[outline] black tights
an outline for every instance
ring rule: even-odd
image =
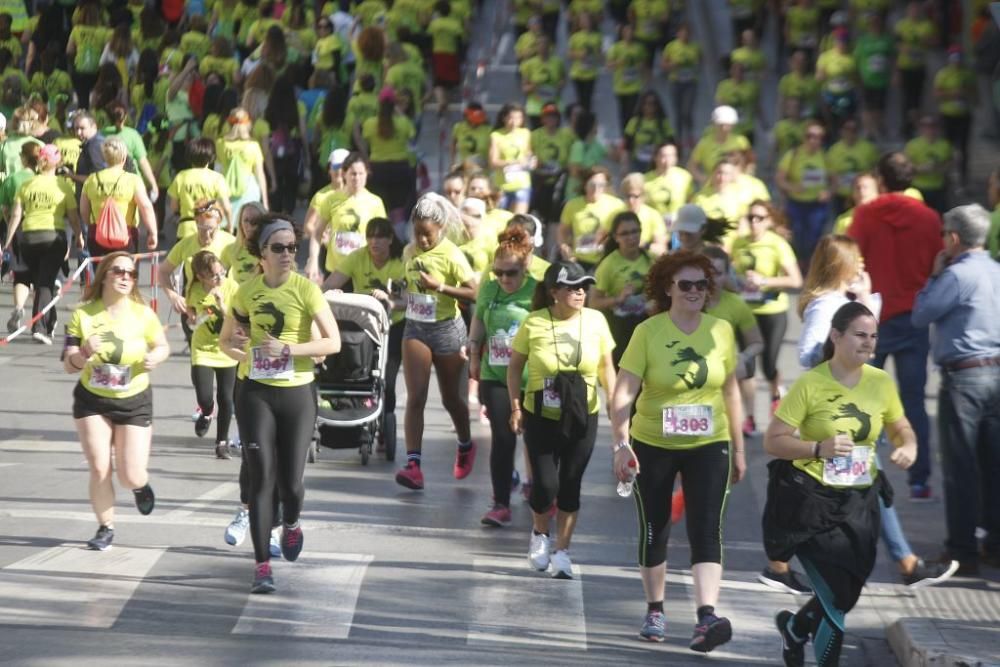
[[[55,290],[55,283],[64,259],[67,247],[66,237],[59,231],[54,239],[37,243],[32,242],[32,232],[24,233],[20,246],[20,252],[35,287],[32,316],[34,317],[52,301]],[[54,307],[45,317],[39,319],[33,326],[33,332],[41,333],[51,336],[54,332],[57,314]]]
[[[817,666],[822,667],[838,665],[844,636],[846,615],[855,605],[860,596],[865,582],[844,569],[833,567],[823,562],[814,560],[800,553],[799,558],[809,577],[816,594],[799,609],[792,621],[791,631],[800,639],[812,636]]]
[[[561,434],[558,421],[523,411],[524,440],[532,470],[532,488],[529,503],[533,511],[538,514],[546,513],[555,499],[560,512],[572,513],[579,510],[582,479],[594,447],[598,421],[596,413],[588,416],[586,433],[582,439],[570,442]],[[510,486],[510,477],[508,473],[506,485]]]
[[[639,564],[644,567],[654,567],[666,562],[670,525],[671,497],[676,476],[680,473],[687,509],[687,529],[692,565],[703,562],[722,563],[722,521],[729,484],[730,472],[729,442],[722,441],[684,450],[672,450],[634,441],[634,449],[639,462],[640,473],[637,477],[634,496],[639,520]]]
[[[774,381],[778,376],[777,362],[780,350],[787,327],[787,312],[763,315],[754,315],[761,332],[764,343],[764,349],[761,356],[764,375],[768,381]]]
[[[317,403],[315,383],[293,387],[278,387],[247,380],[239,392],[237,411],[244,457],[247,461],[250,485],[250,525],[256,562],[269,562],[270,531],[274,522],[273,491],[276,484],[282,505],[283,521],[286,525],[295,524],[299,520],[304,498],[303,478],[307,456],[315,426]]]
[[[216,417],[216,442],[227,442],[234,409],[233,402],[234,389],[237,367],[212,367],[196,365],[191,365],[191,377],[195,390],[197,402],[202,414],[206,416],[211,415],[215,408],[216,400],[218,405],[218,413]],[[213,400],[213,379],[215,380],[216,398]]]
[[[511,409],[509,397],[506,385],[494,380],[481,380],[479,387],[480,402],[485,408],[487,416],[490,420],[491,436],[490,468],[494,499],[494,502],[509,507],[510,503],[511,481],[515,464],[517,437],[510,429],[509,424]]]

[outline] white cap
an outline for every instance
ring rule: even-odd
[[[711,118],[713,124],[720,125],[736,125],[739,119],[737,111],[733,107],[726,105],[722,105],[713,110]]]
[[[460,207],[461,212],[478,217],[483,217],[486,213],[486,203],[481,199],[469,197],[463,200]]]
[[[698,233],[702,231],[706,225],[707,219],[706,215],[700,206],[693,204],[686,204],[679,208],[676,214],[673,225],[673,231],[678,232]]]
[[[343,163],[350,154],[350,151],[342,148],[337,148],[332,151],[329,157],[329,167],[335,169],[340,168]]]

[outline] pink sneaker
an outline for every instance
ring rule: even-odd
[[[422,490],[424,487],[424,481],[421,469],[415,461],[408,461],[406,466],[396,473],[395,481],[402,486],[415,490]]]
[[[464,452],[457,450],[453,473],[456,479],[465,479],[472,471],[475,459],[476,451],[476,445],[473,441],[468,451]]]
[[[509,508],[500,504],[494,504],[493,508],[486,513],[481,520],[481,524],[496,527],[504,527],[509,525],[512,520],[512,515]]]

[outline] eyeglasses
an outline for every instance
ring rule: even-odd
[[[762,215],[752,214],[748,216],[749,222],[758,222],[766,220],[771,216],[767,215]]]
[[[506,270],[495,268],[494,267],[493,272],[498,278],[509,277],[516,277],[522,273],[522,269],[510,269]]]
[[[110,268],[110,273],[116,277],[127,277],[134,281],[138,279],[138,271],[134,269],[128,269],[118,266],[114,266]]]
[[[682,292],[686,293],[692,291],[692,289],[696,289],[700,292],[708,291],[709,283],[707,279],[702,279],[697,281],[683,280],[678,280],[673,282]]]
[[[298,251],[299,247],[297,243],[282,244],[280,243],[272,243],[266,246],[273,254],[281,254],[288,252],[294,255]]]
[[[625,237],[636,236],[641,233],[639,229],[631,229],[629,230],[619,231],[615,234],[620,237]]]

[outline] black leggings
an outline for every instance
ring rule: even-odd
[[[942,116],[942,122],[944,135],[954,148],[960,150],[959,163],[959,170],[964,186],[968,181],[969,145],[972,118],[969,114],[958,116]]]
[[[596,79],[572,79],[577,98],[577,102],[583,106],[586,110],[590,111],[592,106],[593,93],[595,88]]]
[[[816,593],[797,612],[792,622],[792,631],[800,638],[812,635],[815,655],[818,667],[837,666],[839,662],[845,630],[846,615],[854,607],[862,592],[865,581],[852,575],[846,570],[833,567],[800,554],[799,558]]]
[[[490,468],[494,502],[509,507],[510,503],[511,483],[515,462],[517,435],[510,430],[509,421],[511,414],[509,395],[505,384],[494,380],[481,380],[479,386],[479,398],[490,421],[491,437]]]
[[[286,525],[297,523],[301,512],[304,498],[303,475],[316,421],[317,397],[314,383],[292,387],[278,387],[247,380],[239,392],[237,414],[242,441],[243,455],[247,461],[250,485],[250,525],[256,562],[265,562],[270,559],[269,546],[271,528],[274,522],[273,509],[273,490],[276,484],[282,505],[283,520]]]
[[[78,99],[77,101],[80,108],[89,108],[90,100],[90,94],[97,81],[98,76],[97,72],[91,73],[87,73],[74,71],[71,76],[73,87]]]
[[[625,128],[629,120],[633,115],[639,96],[638,92],[633,94],[616,94],[618,106],[620,125],[621,132],[624,134]]]
[[[633,440],[633,447],[639,463],[640,472],[636,478],[634,493],[639,523],[639,565],[645,567],[654,567],[665,563],[670,527],[671,498],[676,475],[680,474],[686,505],[686,524],[691,553],[691,563],[722,563],[722,524],[729,487],[730,473],[730,448],[728,442],[722,441],[684,450],[671,450]]]
[[[386,413],[394,412],[396,405],[396,383],[402,360],[402,341],[406,320],[404,319],[391,326],[389,332],[385,377],[385,402],[384,409]]]
[[[291,214],[295,209],[298,194],[299,180],[299,167],[301,158],[299,150],[292,150],[283,157],[274,156],[275,183],[271,184],[270,201],[272,210]]]
[[[926,69],[923,67],[911,69],[900,69],[900,73],[902,92],[902,114],[904,137],[909,138],[913,135],[915,116],[919,114],[922,108],[923,95],[926,76]]]
[[[31,282],[35,286],[32,317],[36,315],[52,301],[55,290],[55,282],[65,257],[67,242],[63,232],[57,232],[55,239],[32,242],[32,232],[24,234],[18,247],[23,262],[26,266]],[[32,327],[32,331],[52,336],[56,323],[57,311],[53,308],[44,318],[40,318]]]
[[[764,349],[761,355],[764,375],[768,381],[774,381],[778,376],[777,360],[787,327],[787,312],[764,315],[760,314],[754,315],[761,332],[764,344]]]
[[[586,432],[581,440],[570,442],[561,434],[558,421],[523,411],[524,440],[532,470],[532,487],[529,502],[531,509],[538,514],[547,512],[555,499],[559,511],[571,513],[579,510],[582,479],[594,447],[598,421],[596,413],[588,416]],[[510,483],[510,474],[507,478],[508,488]]]
[[[217,400],[218,406],[218,413],[216,417],[216,442],[227,442],[234,409],[233,400],[237,366],[214,367],[191,365],[191,377],[195,390],[197,402],[202,414],[207,416],[212,414]],[[213,401],[213,378],[216,386],[216,399]]]

